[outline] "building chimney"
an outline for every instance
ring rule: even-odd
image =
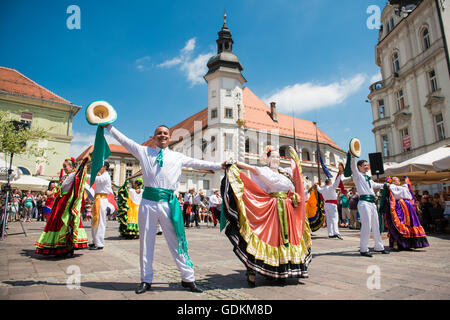
[[[270,104],[271,112],[270,114],[272,119],[274,122],[278,122],[277,117],[276,108],[276,104],[275,102],[271,102]]]

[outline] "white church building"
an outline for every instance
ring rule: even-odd
[[[233,54],[233,43],[232,36],[225,19],[222,29],[218,32],[217,47],[217,54],[209,59],[207,65],[208,71],[204,78],[208,85],[208,106],[170,129],[172,137],[170,148],[176,151],[195,158],[219,162],[232,159],[255,165],[263,165],[260,161],[261,155],[267,144],[280,148],[281,166],[286,167],[290,165],[290,160],[286,157],[288,146],[294,146],[294,136],[299,155],[302,161],[303,172],[305,179],[305,186],[308,187],[319,180],[316,153],[317,147],[316,136],[319,142],[322,158],[332,174],[336,175],[338,162],[345,162],[346,154],[328,135],[316,128],[315,123],[277,112],[276,102],[272,102],[269,107],[247,87],[243,87],[247,81],[242,74],[243,68],[237,56]],[[206,190],[207,194],[220,187],[223,171],[214,172],[203,170],[196,170],[184,169],[180,183],[179,192],[183,193],[192,188]],[[321,181],[326,178],[320,169]],[[149,144],[147,140],[143,145]]]

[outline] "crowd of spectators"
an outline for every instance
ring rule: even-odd
[[[9,198],[7,210],[9,222],[17,221],[22,220],[22,222],[32,222],[32,219],[36,219],[36,221],[44,221],[43,209],[44,209],[47,198],[46,192],[34,192],[30,190],[26,191],[22,191],[18,189],[13,189],[11,193]],[[2,214],[5,212],[6,196],[2,194],[1,201],[1,210]]]

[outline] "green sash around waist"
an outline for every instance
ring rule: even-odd
[[[360,195],[360,199],[359,200],[368,202],[376,204],[375,203],[375,197],[372,195]]]
[[[274,193],[271,193],[270,196],[277,198],[277,210],[280,223],[281,233],[283,241],[284,246],[287,247],[289,246],[288,224],[287,220],[285,202],[284,200],[287,199],[287,194],[284,192],[278,192]]]
[[[173,226],[177,237],[178,243],[178,253],[182,255],[185,259],[187,265],[193,268],[193,264],[189,257],[188,252],[188,245],[187,240],[185,235],[184,222],[182,213],[180,205],[178,200],[175,196],[173,190],[163,189],[161,188],[145,187],[143,193],[142,197],[148,200],[158,202],[168,202],[171,214],[170,215]]]

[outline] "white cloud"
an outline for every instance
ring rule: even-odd
[[[95,140],[95,134],[91,135],[83,133],[73,131],[73,139],[70,146],[70,156],[76,158],[84,151],[90,146],[94,144]],[[108,144],[120,144],[120,143],[107,133],[105,133],[105,138]]]
[[[196,44],[196,38],[192,38],[188,40],[185,46],[182,50],[182,53],[187,54],[191,53],[195,48]]]
[[[347,98],[359,90],[366,81],[367,80],[367,76],[363,74],[358,74],[349,79],[344,79],[339,82],[324,85],[311,83],[312,82],[303,83],[299,83],[291,86],[287,86],[279,90],[270,96],[263,98],[267,105],[271,102],[276,102],[278,110],[289,113],[293,110],[292,109],[298,113],[306,112],[308,111],[336,105],[343,103]]]
[[[175,57],[175,58],[168,60],[158,65],[158,67],[171,67],[180,64],[182,61],[182,59],[178,57]]]
[[[150,69],[151,67],[151,60],[149,56],[146,56],[136,59],[135,64],[136,68],[140,71],[145,71]]]
[[[191,84],[191,86],[203,83],[203,77],[207,71],[207,67],[206,65],[209,58],[214,55],[214,51],[204,54],[198,54],[196,57],[193,53],[196,47],[196,38],[192,38],[187,41],[185,45],[180,51],[179,55],[171,59],[169,59],[159,64],[158,67],[165,68],[170,68],[175,66],[179,66],[179,70],[183,72],[188,80]]]
[[[382,80],[382,76],[380,72],[374,75],[370,78],[370,83],[372,84],[374,83]]]

